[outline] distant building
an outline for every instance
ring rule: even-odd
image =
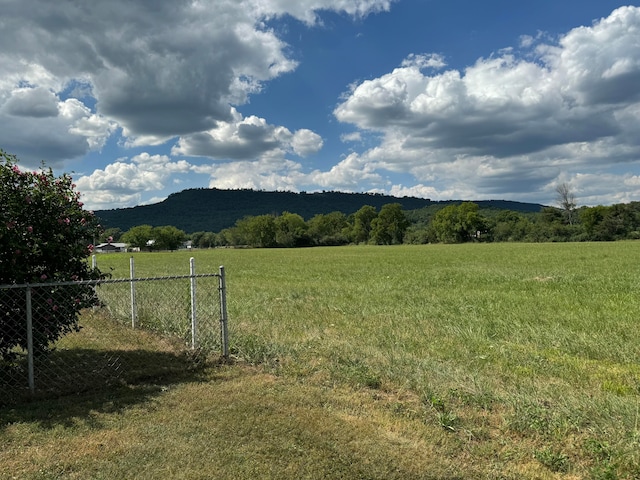
[[[127,244],[123,243],[114,243],[110,242],[108,243],[103,243],[95,246],[94,251],[97,253],[108,253],[127,252]]]

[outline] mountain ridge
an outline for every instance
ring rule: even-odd
[[[445,205],[461,203],[462,200],[433,201],[429,199],[414,197],[397,197],[381,194],[328,191],[309,193],[305,192],[269,191],[246,189],[229,190],[201,188],[184,190],[170,194],[166,199],[158,203],[125,208],[94,211],[105,228],[120,228],[123,232],[134,226],[146,224],[157,226],[171,225],[188,233],[203,231],[217,232],[234,225],[236,221],[244,217],[266,214],[279,215],[286,211],[298,214],[307,220],[318,214],[325,214],[335,211],[340,211],[348,215],[355,212],[365,205],[370,205],[379,210],[384,204],[399,203],[405,211],[415,210],[436,205]],[[482,200],[473,202],[478,204],[481,209],[490,208],[526,212],[539,212],[544,206],[540,204],[527,203],[505,200]]]

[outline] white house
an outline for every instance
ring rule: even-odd
[[[97,253],[109,253],[122,252],[126,252],[127,248],[127,243],[120,243],[110,242],[108,243],[102,243],[94,247],[94,251]]]

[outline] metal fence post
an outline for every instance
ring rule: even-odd
[[[32,291],[30,286],[26,286],[26,309],[27,337],[27,346],[28,368],[28,381],[29,389],[32,394],[35,392],[34,367],[34,358],[33,335],[33,323],[32,300]]]
[[[130,257],[130,285],[131,307],[131,314],[132,328],[137,328],[137,309],[136,300],[135,283],[134,278],[135,280],[135,274],[134,257]]]
[[[190,257],[190,283],[191,305],[191,320],[192,342],[192,349],[196,349],[198,346],[197,315],[196,312],[197,303],[196,298],[196,280],[195,261],[194,257]]]
[[[229,357],[228,332],[227,305],[226,300],[226,283],[224,266],[219,266],[219,283],[220,305],[220,320],[221,334],[222,354],[225,359]]]

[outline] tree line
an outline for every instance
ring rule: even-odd
[[[441,209],[431,216],[415,218],[405,237],[405,243],[462,243],[472,241],[499,242],[561,242],[610,241],[632,239],[640,239],[640,202],[607,206],[584,207],[576,208],[574,203],[568,202],[561,204],[563,208],[543,207],[539,213],[524,213],[506,210],[494,211],[488,210],[483,212],[473,202],[464,202],[457,205],[451,205]]]
[[[384,204],[379,210],[367,204],[351,215],[336,211],[326,214],[318,214],[306,221],[298,213],[284,212],[279,215],[266,215],[247,216],[236,221],[235,225],[217,232],[196,232],[189,235],[172,226],[156,227],[144,225],[134,227],[124,233],[117,229],[107,229],[104,235],[142,249],[176,250],[188,239],[194,248],[208,248],[226,246],[245,246],[259,248],[326,246],[354,244],[374,244],[378,245],[483,242],[556,242],[579,241],[609,241],[627,239],[640,239],[640,202],[602,206],[576,208],[572,195],[568,194],[559,204],[561,208],[545,207],[536,213],[525,213],[508,210],[482,209],[475,202],[463,202],[443,207],[404,211],[399,203]]]
[[[188,235],[183,231],[171,226],[155,227],[148,225],[135,226],[123,233],[117,228],[106,229],[100,240],[120,241],[142,250],[175,250],[189,239],[195,248],[208,248],[220,246],[246,246],[258,248],[324,246],[343,245],[352,243],[399,244],[404,243],[404,236],[410,223],[400,204],[394,203],[381,206],[379,212],[375,207],[366,205],[350,216],[336,210],[327,214],[317,214],[307,221],[298,213],[284,212],[279,215],[265,215],[247,216],[237,221],[234,226],[217,232],[198,232]]]

